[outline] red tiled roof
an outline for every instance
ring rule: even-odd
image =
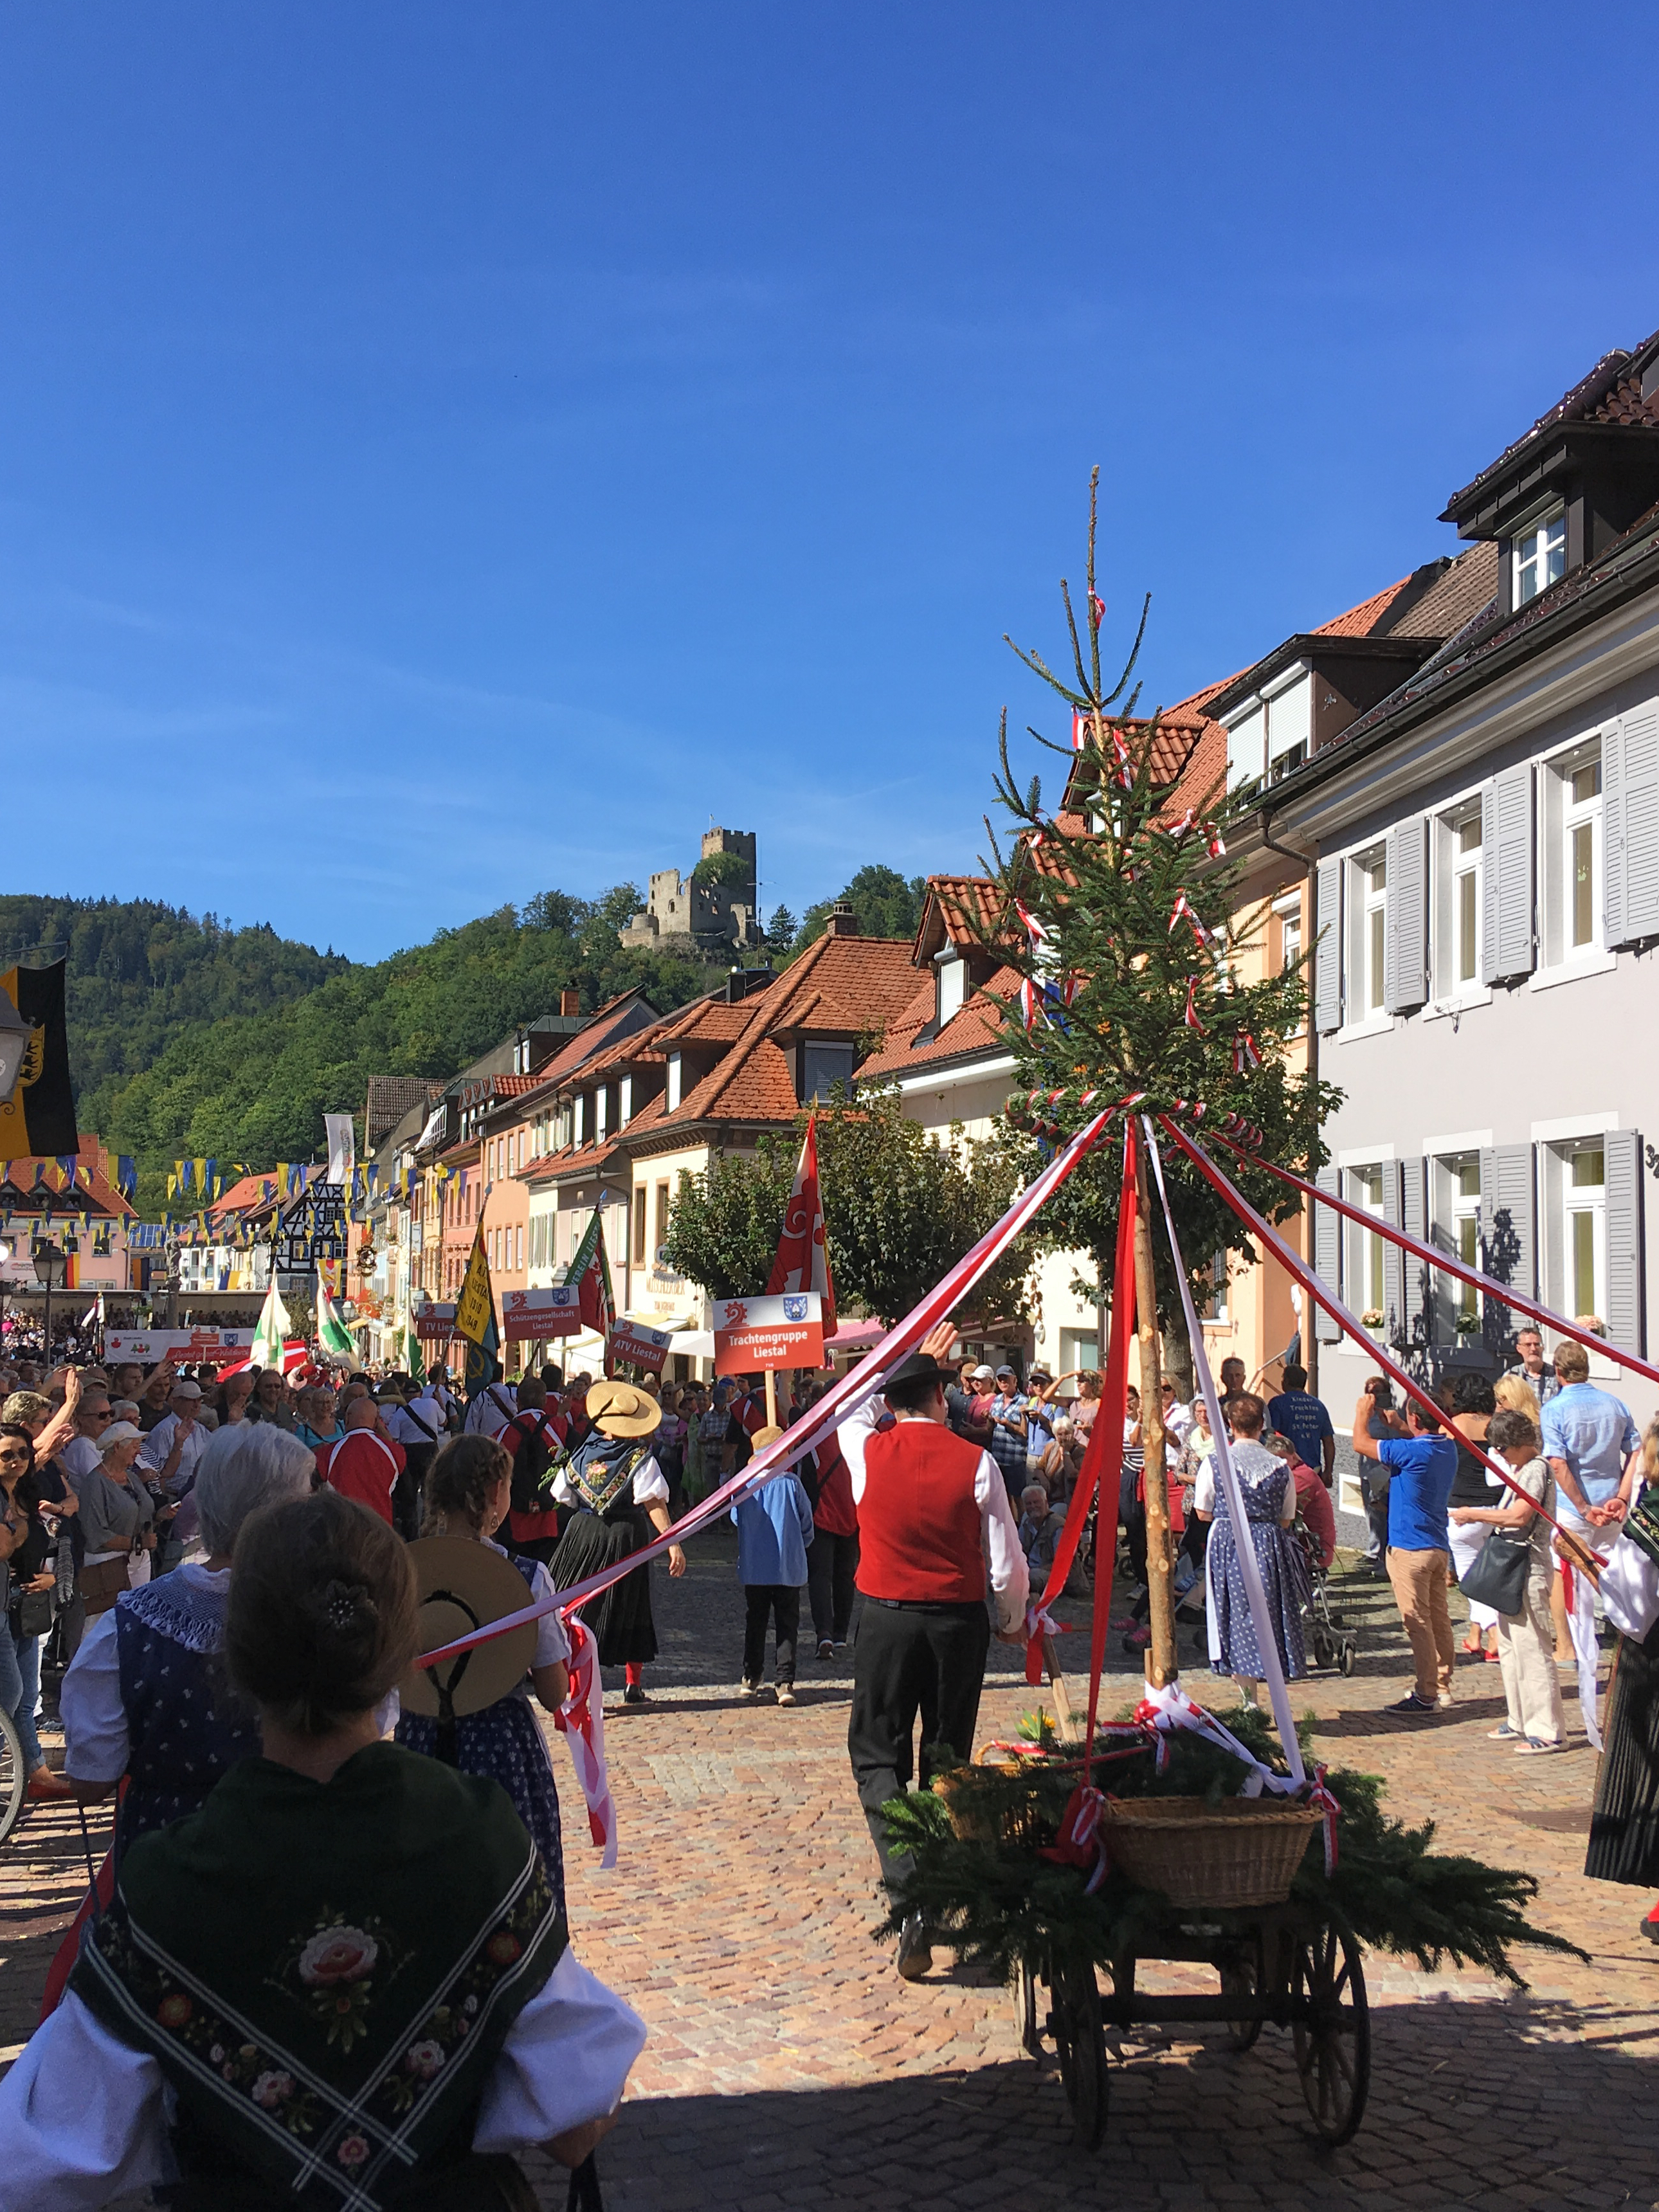
[[[640,995],[637,989],[631,988],[599,1007],[585,1028],[569,1039],[566,1045],[537,1073],[532,1081],[535,1089],[558,1084],[580,1066],[602,1045],[620,1018]]]
[[[1001,1030],[1001,1010],[991,1001],[992,993],[1012,998],[1018,990],[1021,979],[1015,969],[1000,967],[935,1036],[920,1044],[912,1041],[933,1018],[934,999],[933,985],[927,982],[914,999],[904,1023],[893,1024],[893,1035],[884,1050],[867,1060],[860,1069],[860,1081],[874,1080],[956,1060],[975,1052],[1006,1050],[1006,1042]]]
[[[1613,349],[1471,482],[1453,494],[1441,519],[1444,520],[1540,433],[1559,425],[1589,421],[1638,428],[1659,427],[1659,392],[1643,403],[1639,391],[1644,372],[1650,367],[1659,332],[1655,332],[1632,350]]]
[[[1409,574],[1317,628],[1310,635],[1319,636],[1369,636],[1376,633],[1391,607],[1404,594],[1413,580]]]
[[[480,1140],[477,1136],[460,1139],[437,1156],[440,1163],[457,1163],[465,1160],[477,1160]]]
[[[259,1210],[267,1205],[280,1204],[283,1196],[276,1174],[273,1170],[267,1174],[244,1176],[228,1188],[209,1211],[210,1218],[230,1213]]]
[[[662,1125],[710,1120],[793,1122],[799,1103],[789,1062],[781,1048],[763,1036],[732,1052],[693,1088],[677,1111],[662,1115]]]
[[[938,938],[957,947],[972,946],[998,935],[1006,912],[1000,890],[990,878],[963,875],[935,875],[928,877],[923,906],[912,949],[912,965],[922,965],[932,957],[929,949]]]
[[[522,1181],[540,1170],[541,1175],[561,1178],[593,1173],[614,1155],[617,1148],[617,1133],[609,1133],[602,1143],[586,1145],[579,1149],[568,1147],[539,1163],[530,1163],[519,1175]]]
[[[1599,422],[1646,427],[1659,427],[1659,387],[1644,399],[1641,388],[1644,379],[1639,375],[1631,375],[1622,380],[1600,404],[1592,410],[1588,419]]]

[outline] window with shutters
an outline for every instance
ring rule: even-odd
[[[1547,965],[1562,966],[1600,957],[1603,943],[1603,817],[1601,748],[1599,739],[1547,764],[1545,781],[1545,958]]]
[[[1482,1179],[1479,1153],[1436,1157],[1431,1169],[1431,1242],[1469,1267],[1481,1270]],[[1446,1344],[1474,1333],[1468,1328],[1458,1330],[1459,1318],[1478,1323],[1482,1309],[1479,1292],[1454,1275],[1437,1270],[1433,1279],[1431,1340]]]
[[[1198,1305],[1199,1316],[1203,1322],[1224,1324],[1230,1318],[1228,1299],[1229,1255],[1224,1249],[1217,1252],[1213,1257],[1206,1291]]]
[[[646,1261],[648,1218],[648,1192],[644,1185],[635,1187],[633,1194],[633,1229],[632,1262],[636,1267],[642,1267]]]
[[[670,1183],[665,1180],[658,1182],[655,1187],[655,1231],[653,1256],[659,1259],[662,1247],[667,1239],[670,1209]]]
[[[1570,1316],[1605,1315],[1607,1290],[1607,1147],[1615,1139],[1592,1134],[1541,1146],[1544,1266],[1541,1289],[1544,1303]]]
[[[1382,1325],[1386,1318],[1387,1276],[1387,1240],[1375,1231],[1351,1222],[1347,1228],[1349,1248],[1346,1276],[1348,1303],[1359,1308],[1361,1319],[1368,1327]],[[1384,1214],[1384,1166],[1380,1164],[1347,1169],[1348,1201],[1382,1219]]]
[[[1350,935],[1346,1017],[1350,1024],[1381,1016],[1385,1007],[1387,938],[1387,869],[1385,848],[1381,846],[1350,861]]]
[[[1434,989],[1437,999],[1454,1001],[1481,992],[1480,979],[1484,878],[1481,808],[1478,799],[1437,817],[1435,839]]]
[[[1519,608],[1562,577],[1565,565],[1565,527],[1564,509],[1557,508],[1511,540],[1512,607]]]
[[[1303,947],[1302,896],[1299,891],[1291,896],[1275,902],[1273,909],[1278,930],[1278,964],[1281,973],[1291,974],[1297,970],[1301,962]],[[1299,1029],[1289,1034],[1300,1036]]]

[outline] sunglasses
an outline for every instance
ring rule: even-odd
[[[95,1420],[108,1421],[113,1419],[112,1409],[93,1409],[87,1417]]]

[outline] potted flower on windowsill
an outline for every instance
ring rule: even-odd
[[[1466,1339],[1479,1334],[1481,1324],[1479,1315],[1472,1310],[1464,1310],[1457,1314],[1455,1322],[1455,1332],[1460,1338]]]
[[[1360,1317],[1362,1324],[1367,1330],[1374,1334],[1380,1334],[1385,1324],[1385,1316],[1380,1310],[1371,1309],[1363,1312]]]

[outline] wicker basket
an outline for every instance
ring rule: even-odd
[[[1277,1904],[1286,1899],[1311,1837],[1322,1820],[1319,1808],[1273,1797],[1234,1798],[1215,1804],[1198,1797],[1157,1796],[1107,1802],[1103,1813],[1103,1829],[1110,1864],[1139,1886],[1163,1892],[1175,1905],[1224,1908]]]
[[[976,1802],[971,1774],[958,1770],[935,1777],[930,1787],[943,1801],[954,1832],[960,1840],[988,1844],[1000,1841],[1035,1850],[1053,1844],[1058,1833],[1054,1821],[1042,1815],[1034,1802],[1004,1811],[998,1827],[990,1811]],[[991,1753],[988,1747],[981,1750],[974,1765],[1006,1773],[1015,1771],[1022,1761]]]

